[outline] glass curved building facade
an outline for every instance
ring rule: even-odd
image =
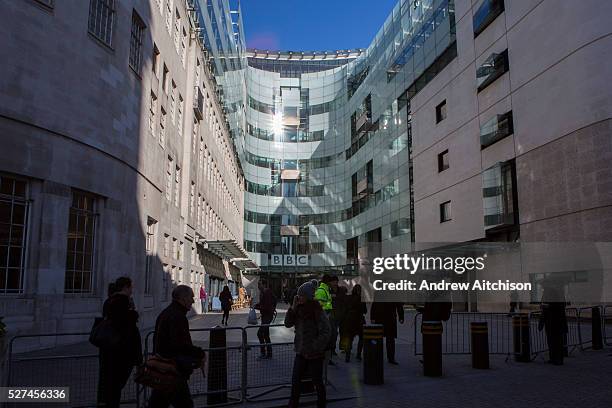
[[[406,246],[414,239],[414,201],[411,191],[411,144],[410,97],[456,55],[454,5],[450,0],[400,1],[368,49],[328,52],[284,52],[249,50],[247,54],[243,165],[245,176],[245,249],[265,273],[318,273],[332,271],[336,273],[357,274],[359,257],[370,242],[394,241]]]

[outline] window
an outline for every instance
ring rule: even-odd
[[[115,0],[91,0],[90,3],[88,27],[88,31],[95,37],[108,46],[112,46],[112,37],[115,12]]]
[[[142,62],[142,51],[143,37],[144,31],[146,27],[144,23],[134,9],[132,15],[132,20],[131,35],[130,44],[129,65],[135,72],[140,73]]]
[[[165,22],[168,33],[171,37],[172,32],[171,31],[172,17],[172,13],[171,0],[167,0],[166,3],[166,15]]]
[[[195,77],[195,82],[196,86],[200,86],[200,60],[198,59],[196,60]]]
[[[172,256],[174,259],[178,259],[178,251],[179,253],[178,245],[178,241],[176,238],[172,238]]]
[[[438,154],[438,172],[441,172],[449,168],[449,167],[448,149]]]
[[[182,29],[181,44],[180,56],[183,67],[185,64],[186,54],[186,50],[187,34],[184,28]]]
[[[484,0],[482,4],[474,14],[473,19],[473,24],[474,38],[476,37],[491,23],[504,11],[504,0]]]
[[[163,264],[162,273],[162,291],[163,301],[168,301],[169,297],[169,265],[167,264]]]
[[[162,88],[163,90],[167,95],[168,91],[168,84],[169,74],[169,70],[166,65],[165,63],[163,67],[162,80]]]
[[[171,202],[172,190],[172,178],[173,166],[173,162],[172,158],[168,155],[167,161],[166,182],[166,199]]]
[[[169,257],[170,238],[168,234],[164,234],[164,249],[163,253],[164,257]]]
[[[69,212],[69,220],[67,240],[67,250],[65,284],[65,293],[92,293],[93,287],[94,240],[97,214],[95,212],[95,200],[93,196],[82,192],[73,191],[72,196],[72,202]]]
[[[180,167],[176,166],[175,173],[175,190],[174,203],[176,207],[178,207],[180,202],[180,185],[181,171]]]
[[[174,42],[176,51],[180,56],[180,28],[181,24],[180,19],[181,21],[180,15],[178,9],[176,9],[175,13],[175,17],[174,38]]]
[[[176,89],[176,85],[174,81],[171,81],[170,100],[170,118],[173,124],[175,123],[176,99],[175,98]]]
[[[481,126],[480,131],[481,148],[483,149],[512,134],[513,134],[513,120],[512,111],[507,112],[507,113],[495,116]]]
[[[155,137],[155,118],[157,107],[157,99],[156,95],[152,92],[150,98],[150,103],[149,122],[149,126],[151,135]]]
[[[518,213],[516,179],[516,167],[514,159],[506,162],[500,163],[488,169],[483,172],[483,196],[484,224],[486,229],[501,226],[507,226],[516,224],[518,220]]]
[[[28,213],[27,190],[27,182],[0,174],[0,294],[21,293],[23,289],[23,277],[26,248],[27,217]]]
[[[436,123],[438,123],[445,119],[446,119],[447,115],[446,106],[446,100],[445,100],[440,103],[440,104],[436,106]]]
[[[193,181],[191,181],[190,190],[190,196],[189,213],[190,217],[194,217],[193,216],[195,205],[195,182]]]
[[[446,222],[451,220],[451,201],[447,201],[445,202],[440,204],[440,223]]]
[[[402,235],[409,234],[411,229],[410,222],[410,218],[400,218],[399,220],[393,221],[390,225],[390,233],[391,237],[394,237]]]
[[[184,102],[182,97],[180,93],[178,95],[178,111],[177,126],[178,134],[179,138],[182,134],[183,118],[183,108]]]
[[[480,92],[509,70],[508,51],[506,50],[499,54],[492,53],[477,70],[477,76],[478,92]]]
[[[155,76],[159,78],[159,69],[160,57],[160,53],[155,43],[154,43],[153,47],[152,66],[152,70]]]
[[[144,294],[151,294],[151,286],[153,263],[154,252],[155,238],[155,233],[157,221],[148,216],[147,222],[146,237],[145,248],[146,256],[144,290]]]
[[[160,125],[159,142],[162,147],[166,146],[165,145],[165,138],[166,118],[166,112],[162,106],[161,110],[160,121]]]

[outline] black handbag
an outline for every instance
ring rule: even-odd
[[[117,349],[121,347],[122,341],[122,336],[110,320],[98,317],[95,320],[90,333],[89,342],[95,346],[102,349]]]

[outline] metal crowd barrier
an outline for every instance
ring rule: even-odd
[[[494,354],[509,355],[513,353],[512,344],[512,318],[510,314],[506,313],[455,312],[452,312],[448,321],[443,321],[442,348],[442,354],[471,354],[470,337],[470,322],[487,322],[488,326],[489,346],[489,353]],[[414,342],[415,346],[414,351],[414,355],[422,355],[422,338],[419,334],[422,320],[422,313],[417,313],[414,318]]]
[[[247,401],[267,401],[263,397],[273,400],[269,395],[276,391],[290,387],[294,355],[293,342],[272,342],[268,344],[272,349],[273,359],[259,359],[260,345],[254,331],[259,329],[262,325],[242,327],[222,327],[226,335],[226,347],[210,347],[210,333],[220,328],[190,329],[193,343],[207,352],[207,365],[201,370],[195,370],[189,380],[189,387],[196,407],[208,407],[207,397],[213,394],[227,393],[227,402],[213,406],[232,405]],[[99,361],[98,350],[88,342],[89,333],[55,333],[49,334],[14,336],[9,343],[7,365],[7,386],[21,386],[70,387],[70,402],[59,406],[82,407],[97,406],[97,397]],[[138,407],[144,407],[149,399],[151,390],[140,386],[131,377],[124,389],[121,404],[127,404]],[[211,353],[226,352],[226,373],[208,372]],[[153,353],[153,330],[144,336],[144,346],[143,350],[145,358]],[[223,389],[210,390],[210,382],[216,380],[215,375],[227,375],[227,386]],[[269,329],[284,328],[284,324],[271,324]]]
[[[209,406],[206,400],[207,396],[214,394],[227,393],[227,403],[213,405],[217,406],[232,405],[243,401],[246,383],[243,375],[244,363],[244,347],[242,339],[242,327],[216,327],[211,328],[190,329],[193,344],[202,348],[207,354],[207,365],[201,369],[193,371],[188,383],[194,403],[199,407],[205,407]],[[224,389],[209,390],[211,382],[216,382],[223,373],[213,372],[209,375],[208,368],[210,361],[211,352],[226,352],[226,366],[227,384]],[[219,329],[225,330],[226,336],[226,347],[210,347],[210,332]],[[154,331],[150,331],[145,337],[145,343],[144,352],[145,358],[152,354]],[[150,391],[146,386],[143,393],[145,402],[150,398]],[[238,341],[232,340],[231,335],[236,332]]]
[[[21,386],[34,387],[70,387],[70,402],[65,404],[53,403],[54,406],[88,407],[97,405],[97,394],[99,375],[99,362],[98,349],[87,342],[90,333],[56,333],[52,334],[28,335],[15,336],[9,342],[7,362],[7,373],[6,386],[17,387]],[[123,390],[121,404],[140,404],[140,397],[135,383],[130,379]]]
[[[442,354],[471,354],[469,323],[476,321],[488,323],[489,354],[509,355],[522,352],[520,343],[518,351],[514,349],[512,321],[513,314],[505,313],[453,312],[448,321],[443,321]],[[591,316],[591,307],[566,308],[567,323],[568,329],[565,344],[570,354],[578,348],[583,351],[592,347]],[[542,312],[529,312],[530,348],[531,359],[535,359],[539,355],[548,351],[548,347],[545,330],[539,330],[539,324]],[[612,326],[612,306],[603,306],[604,339],[607,345],[612,344],[612,329],[607,326]],[[422,315],[419,311],[414,318],[414,355],[422,355],[422,338],[419,333],[422,320]]]

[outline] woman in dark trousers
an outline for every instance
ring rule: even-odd
[[[290,408],[298,407],[302,386],[301,381],[305,374],[309,373],[317,394],[317,408],[326,407],[326,391],[323,376],[324,357],[331,335],[331,327],[327,317],[318,301],[314,300],[315,286],[310,281],[301,285],[291,306],[287,311],[284,324],[287,328],[295,327],[295,333],[294,346],[296,354],[293,367],[291,395],[289,403]]]
[[[223,312],[222,323],[227,326],[228,322],[229,314],[233,303],[233,299],[231,294],[227,285],[225,285],[219,297],[219,298]]]
[[[347,296],[345,317],[341,329],[342,336],[341,339],[341,344],[346,353],[346,362],[350,361],[353,340],[355,336],[358,336],[357,355],[357,360],[361,360],[361,355],[363,347],[363,326],[365,323],[365,316],[367,313],[367,307],[365,303],[361,301],[361,286],[357,284],[353,289],[351,295]]]
[[[140,333],[137,326],[138,314],[134,309],[134,305],[131,297],[133,288],[131,278],[121,277],[109,286],[109,296],[103,306],[103,318],[111,321],[116,333],[120,340],[120,345],[117,349],[100,348],[99,359],[99,370],[98,401],[105,407],[120,407],[121,393],[129,378],[133,367],[142,362],[142,353]]]

